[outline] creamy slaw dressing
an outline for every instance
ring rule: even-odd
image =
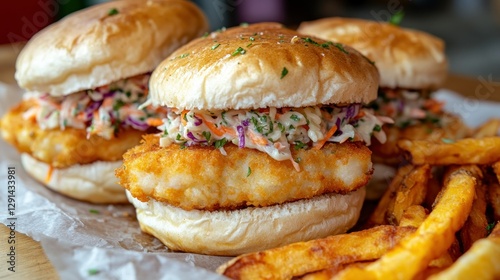
[[[250,110],[239,110],[217,111],[167,109],[168,113],[162,125],[157,128],[161,131],[160,146],[165,147],[174,143],[179,144],[183,147],[195,145],[215,146],[225,155],[224,145],[230,142],[242,148],[256,149],[266,153],[278,161],[291,160],[292,164],[299,170],[297,159],[292,158],[291,149],[315,148],[319,149],[327,142],[342,143],[346,141],[362,141],[370,145],[372,135],[383,143],[387,139],[381,127],[386,123],[393,123],[389,118],[375,116],[370,109],[362,108],[362,104],[353,104],[346,106],[316,106],[300,108],[273,108]]]

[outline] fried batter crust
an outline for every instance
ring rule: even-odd
[[[425,140],[441,142],[443,138],[455,140],[465,137],[469,132],[469,128],[463,123],[459,117],[450,114],[446,114],[447,124],[441,127],[431,123],[425,123],[411,126],[404,128],[399,128],[395,126],[384,126],[383,129],[387,136],[387,140],[383,145],[375,139],[370,147],[373,153],[373,163],[381,163],[393,166],[395,166],[401,163],[403,152],[397,145],[398,141],[403,139],[414,140]]]
[[[347,193],[364,186],[371,177],[372,169],[370,150],[360,142],[337,144],[327,144],[320,150],[313,149],[293,151],[293,158],[300,160],[300,172],[296,171],[290,161],[276,161],[266,154],[257,150],[240,148],[232,144],[225,145],[226,157],[213,147],[194,146],[182,149],[179,145],[174,144],[164,148],[160,147],[158,137],[154,135],[146,135],[142,144],[133,148],[124,154],[124,165],[115,171],[121,185],[130,191],[133,196],[144,202],[152,198],[187,210],[195,209],[204,210],[236,209],[248,206],[267,206],[311,197],[328,193]]]
[[[23,118],[22,114],[34,104],[30,101],[26,99],[6,113],[0,121],[0,129],[2,137],[8,142],[14,146],[22,153],[27,153],[35,158],[56,168],[63,168],[71,166],[75,164],[85,164],[97,161],[114,161],[121,160],[123,153],[128,149],[136,145],[140,142],[142,135],[146,132],[130,129],[122,131],[115,138],[108,140],[95,135],[87,139],[87,132],[83,129],[76,129],[69,127],[64,130],[54,129],[44,130],[39,127],[35,120],[27,120]]]

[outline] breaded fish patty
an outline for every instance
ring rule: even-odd
[[[123,166],[115,171],[121,185],[130,191],[133,196],[146,203],[150,198],[188,210],[195,209],[204,210],[235,209],[250,206],[266,206],[308,198],[327,193],[348,193],[364,186],[370,178],[372,172],[371,151],[361,142],[348,142],[341,144],[328,143],[320,150],[313,149],[293,151],[293,158],[299,162],[301,171],[296,171],[290,161],[277,161],[259,150],[240,148],[232,144],[225,145],[226,156],[213,147],[197,146],[182,148],[176,143],[163,148],[159,146],[158,135],[145,135],[142,144],[131,149],[125,153]]]
[[[97,161],[114,161],[121,160],[123,153],[128,149],[136,145],[140,142],[142,135],[146,132],[129,129],[121,132],[113,139],[107,140],[98,136],[94,135],[87,139],[87,132],[83,129],[77,129],[68,127],[64,130],[55,129],[45,130],[41,129],[35,120],[26,120],[22,114],[32,106],[31,101],[25,100],[10,110],[0,121],[0,129],[2,137],[8,142],[16,147],[20,152],[29,154],[35,158],[50,165],[55,168],[63,168],[77,164],[85,164]]]

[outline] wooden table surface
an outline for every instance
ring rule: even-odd
[[[58,277],[54,268],[48,260],[40,244],[24,234],[16,233],[16,250],[17,260],[15,273],[8,271],[5,265],[5,253],[10,245],[5,241],[11,230],[4,225],[0,223],[0,236],[4,237],[4,241],[1,242],[0,250],[2,257],[0,257],[1,266],[0,275],[0,279],[57,279]],[[474,98],[498,101],[500,102],[500,83],[491,84],[488,77],[467,77],[459,75],[450,75],[444,87]],[[12,46],[0,46],[0,82],[15,84],[14,75],[14,68],[16,56],[21,46],[17,45]]]

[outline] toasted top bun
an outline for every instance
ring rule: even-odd
[[[367,59],[354,49],[340,44],[335,44],[316,38],[308,38],[292,30],[287,29],[276,23],[262,23],[253,25],[234,27],[221,32],[215,32],[205,38],[200,38],[178,49],[155,69],[150,80],[150,95],[154,104],[185,109],[241,109],[275,107],[301,107],[322,104],[349,103],[366,103],[376,98],[379,76],[376,68]]]
[[[208,26],[205,16],[194,4],[183,0],[158,0],[132,1],[114,1],[97,5],[70,15],[46,28],[34,36],[22,51],[17,59],[15,76],[20,86],[29,90],[49,93],[54,96],[66,95],[78,91],[98,87],[124,78],[151,71],[167,56],[178,47],[206,31]]]
[[[435,88],[441,86],[447,77],[447,62],[444,50],[444,42],[439,38],[423,32],[403,28],[387,23],[357,19],[341,18],[326,18],[302,23],[297,30],[302,33],[344,43],[357,49],[375,63],[380,72],[381,80],[380,87],[420,89]]]

